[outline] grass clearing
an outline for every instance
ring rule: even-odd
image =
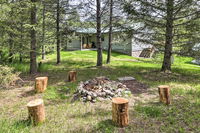
[[[152,133],[159,132],[200,132],[200,68],[190,62],[193,58],[175,56],[175,63],[172,65],[173,73],[169,74],[160,73],[162,58],[161,54],[152,59],[146,59],[136,58],[116,53],[112,53],[112,62],[108,65],[104,65],[104,67],[94,67],[96,64],[96,51],[73,51],[71,52],[61,52],[61,58],[62,62],[59,66],[55,64],[56,54],[49,54],[41,66],[39,76],[49,76],[49,83],[47,91],[43,94],[36,94],[33,92],[34,80],[35,77],[30,77],[28,74],[29,63],[17,64],[19,63],[12,64],[16,71],[21,71],[21,78],[30,83],[22,88],[17,88],[9,90],[0,90],[0,133],[20,133],[24,132],[39,133],[45,133],[50,132],[57,133],[72,132],[76,133],[83,132],[101,132],[105,133],[122,132],[148,132]],[[94,104],[88,103],[83,103],[78,101],[74,103],[70,102],[72,95],[80,81],[84,81],[99,76],[106,76],[113,80],[123,76],[133,76],[139,81],[148,85],[149,88],[146,93],[134,94],[129,98],[130,102],[129,116],[130,114],[130,125],[126,128],[122,129],[114,126],[111,120],[111,101],[99,102]],[[45,102],[46,116],[47,121],[42,125],[35,127],[31,126],[27,121],[27,109],[25,105],[31,100],[38,97],[43,98]],[[157,85],[166,84],[171,87],[172,101],[172,105],[168,106],[163,105],[158,102]],[[67,82],[67,72],[73,69],[78,70],[78,81],[71,83]],[[106,55],[104,52],[103,56],[105,64]]]

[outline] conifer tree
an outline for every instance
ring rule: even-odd
[[[156,47],[162,49],[160,50],[164,49],[164,57],[163,61],[162,68],[161,70],[165,72],[171,71],[171,57],[173,53],[173,48],[178,45],[180,45],[184,43],[189,43],[185,39],[193,37],[193,33],[184,32],[186,33],[181,33],[181,29],[182,29],[187,26],[192,26],[191,24],[200,17],[200,13],[199,4],[198,0],[124,0],[124,10],[128,15],[129,19],[139,22],[143,25],[140,32],[136,32],[138,33],[136,37],[137,40],[143,42],[150,44],[152,44]]]

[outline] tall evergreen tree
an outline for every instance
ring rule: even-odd
[[[43,4],[42,17],[43,18],[42,25],[42,58],[44,61],[45,57],[45,26],[46,28],[45,19],[46,15],[45,14],[46,6],[44,1],[41,3]]]
[[[110,0],[110,13],[109,17],[110,15],[109,24],[109,38],[108,45],[107,58],[107,62],[105,63],[109,64],[110,62],[111,55],[112,43],[112,30],[113,26],[112,28],[113,24],[113,0]]]
[[[60,0],[57,0],[57,9],[55,10],[57,10],[56,25],[56,33],[57,39],[56,37],[57,41],[57,63],[58,65],[61,61],[60,57],[61,59],[60,54]]]
[[[199,9],[199,5],[198,0],[156,0],[158,1],[150,0],[124,0],[123,2],[125,3],[124,10],[128,15],[130,20],[131,19],[139,22],[143,25],[140,32],[139,31],[137,35],[135,38],[139,41],[152,44],[158,48],[164,49],[164,58],[161,70],[165,72],[171,71],[171,58],[173,51],[173,47],[175,47],[175,45],[179,45],[183,43],[184,40],[185,39],[189,37],[194,37],[190,34],[186,33],[183,35],[180,31],[183,27],[191,25],[192,22],[200,17],[199,14],[200,10]],[[181,42],[177,43],[176,40],[178,36]],[[164,45],[163,47],[163,40],[165,40]]]
[[[97,42],[96,40],[97,44],[96,42],[97,46],[97,66],[102,66],[103,62],[102,51],[101,36],[101,0],[96,0],[96,23],[97,27],[96,25],[97,29],[97,36],[96,34]]]
[[[36,26],[37,22],[36,17],[36,0],[31,0],[31,18],[30,16],[31,23],[31,27],[32,25],[30,33],[31,39],[30,58],[30,74],[34,74],[37,73],[37,58],[36,49],[37,51],[36,46]]]

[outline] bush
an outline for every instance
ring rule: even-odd
[[[19,79],[18,74],[19,76],[19,73],[15,73],[13,68],[6,66],[4,66],[0,65],[0,89],[3,88],[9,88],[9,86],[14,85],[15,81]]]

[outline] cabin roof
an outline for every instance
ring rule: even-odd
[[[79,28],[74,31],[78,33],[92,34],[96,34],[97,33],[95,28]],[[113,32],[118,32],[123,31],[121,29],[113,28]],[[102,29],[102,33],[108,33],[109,31],[109,29]]]
[[[143,26],[143,24],[139,23],[134,23],[136,24],[128,25],[123,25],[120,27],[113,27],[113,32],[119,32],[131,30],[135,30]],[[83,33],[88,34],[96,34],[97,32],[96,28],[82,28],[80,27],[73,30],[78,33],[82,33],[85,34]],[[109,32],[109,28],[103,28],[102,31],[102,33],[108,33]]]

